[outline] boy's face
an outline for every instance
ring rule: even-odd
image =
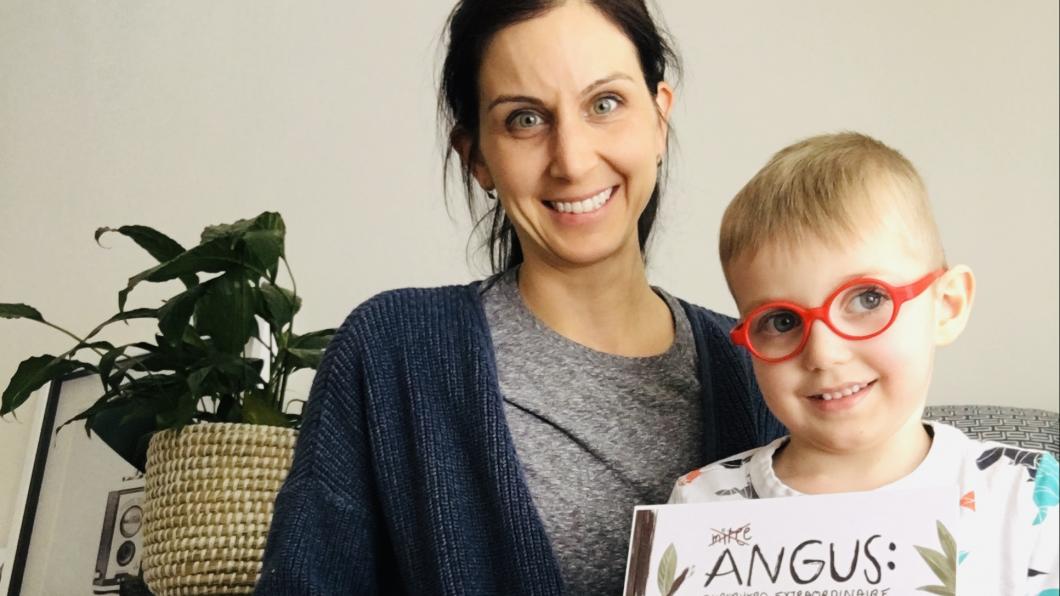
[[[794,438],[829,452],[854,452],[875,448],[919,430],[920,418],[930,382],[937,336],[936,313],[936,293],[933,287],[903,304],[895,321],[883,334],[864,340],[847,340],[838,336],[822,321],[813,322],[804,350],[789,360],[771,364],[754,358],[754,368],[763,395],[772,412],[787,426]],[[903,239],[909,231],[894,221],[864,229],[861,239],[854,238],[837,248],[817,241],[805,241],[794,251],[781,246],[767,245],[749,258],[736,259],[727,267],[731,287],[742,317],[766,301],[785,300],[808,307],[819,307],[839,285],[856,277],[872,277],[896,286],[911,284],[935,268],[927,257]],[[839,397],[857,386],[861,388],[850,395]],[[825,392],[838,399],[823,400]]]

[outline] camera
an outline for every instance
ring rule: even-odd
[[[122,489],[109,492],[105,511],[93,583],[94,593],[114,593],[116,588],[129,577],[138,576],[140,572],[144,489],[140,487]]]

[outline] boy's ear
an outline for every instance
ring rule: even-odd
[[[492,191],[495,187],[492,177],[489,172],[478,151],[472,151],[471,143],[471,139],[467,132],[462,130],[455,130],[452,134],[450,140],[452,145],[457,152],[464,167],[469,167],[472,175],[476,180],[484,191]]]
[[[936,310],[935,343],[939,346],[943,346],[953,342],[965,328],[971,311],[974,298],[975,284],[974,274],[969,267],[962,265],[956,265],[948,270],[946,274],[937,282],[936,297]]]

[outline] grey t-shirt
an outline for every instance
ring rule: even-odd
[[[529,312],[518,290],[516,269],[501,276],[482,296],[495,348],[500,387],[505,401],[505,414],[532,496],[554,547],[569,594],[618,594],[622,591],[633,506],[666,502],[676,477],[707,463],[700,461],[702,422],[694,340],[686,312],[672,296],[656,288],[669,307],[675,323],[675,341],[665,353],[636,359],[595,351],[558,334]]]

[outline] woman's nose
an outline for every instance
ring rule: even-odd
[[[552,141],[552,157],[548,173],[555,178],[571,181],[576,181],[593,169],[599,158],[593,139],[592,130],[581,118],[575,117],[562,118],[555,126]]]
[[[809,334],[801,356],[804,366],[809,370],[825,370],[848,361],[851,356],[850,341],[838,336],[823,320],[815,320],[810,328]]]

